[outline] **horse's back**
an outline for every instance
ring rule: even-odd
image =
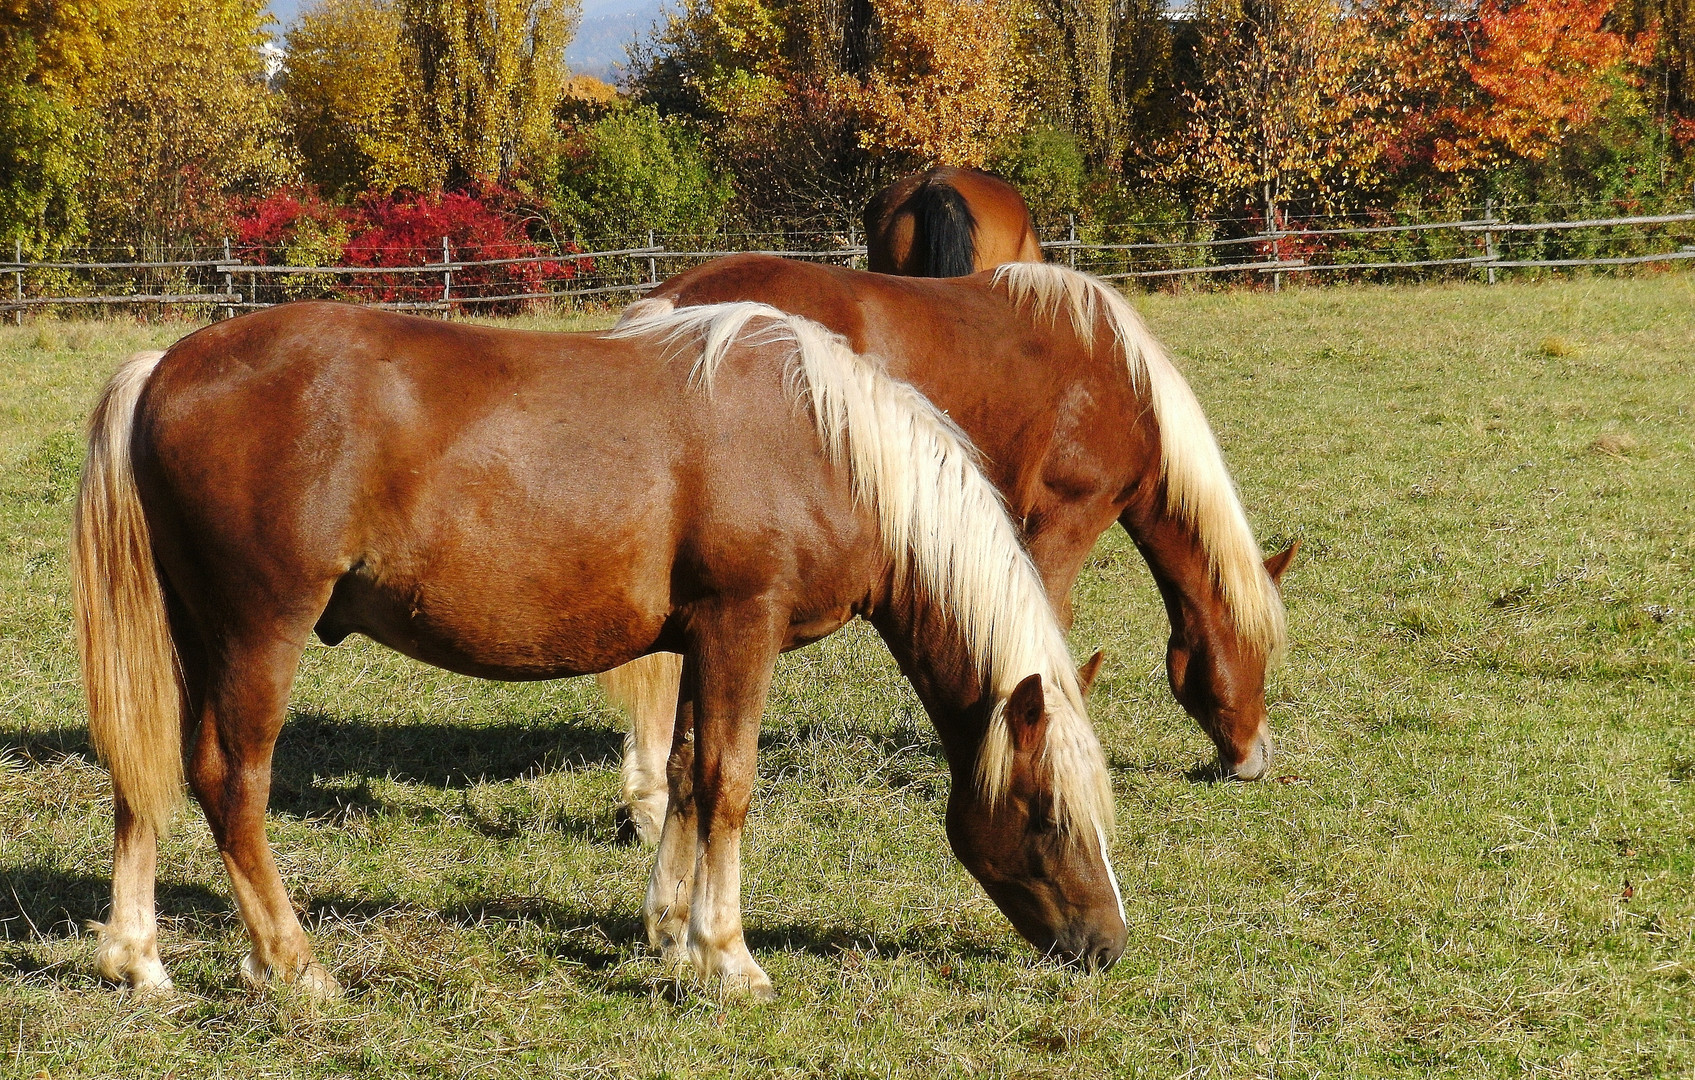
[[[1139,438],[1144,405],[1133,393],[1123,360],[1115,349],[1088,347],[1065,329],[1012,303],[990,272],[954,279],[902,277],[759,255],[737,255],[707,263],[670,279],[651,295],[684,306],[743,300],[759,301],[811,319],[842,335],[856,351],[882,358],[891,374],[911,382],[964,429],[984,454],[989,471],[1018,514],[1038,513],[1051,505],[1078,505],[1083,491],[1095,492],[1101,504],[1118,497],[1124,485],[1158,449]]]

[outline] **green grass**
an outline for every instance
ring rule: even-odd
[[[185,328],[113,324],[0,328],[0,866],[0,1070],[33,1075],[721,1076],[768,1072],[837,1076],[1689,1076],[1695,1064],[1695,277],[1674,275],[1626,281],[1148,297],[1140,305],[1178,356],[1214,422],[1264,546],[1304,540],[1287,582],[1293,650],[1270,690],[1281,781],[1242,786],[1191,781],[1207,744],[1164,689],[1162,612],[1144,566],[1121,535],[1103,538],[1080,581],[1075,651],[1109,651],[1092,707],[1113,767],[1122,823],[1114,847],[1130,919],[1130,951],[1105,977],[1084,977],[1039,963],[946,851],[940,824],[947,775],[923,716],[875,638],[857,627],[782,661],[772,702],[745,865],[748,939],[784,995],[769,1007],[734,1006],[666,978],[639,941],[639,906],[649,855],[615,843],[617,720],[589,681],[502,687],[430,671],[363,642],[309,650],[280,749],[270,835],[321,955],[351,996],[319,1009],[285,993],[249,993],[235,975],[246,942],[202,819],[187,812],[162,857],[163,952],[182,992],[165,1005],[133,1000],[92,978],[92,940],[77,927],[105,911],[110,803],[82,731],[63,546],[78,461],[78,423],[99,383],[126,350],[168,342]]]

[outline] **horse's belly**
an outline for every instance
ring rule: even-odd
[[[637,602],[626,588],[573,588],[567,596],[522,574],[482,574],[471,580],[444,575],[408,580],[383,579],[361,567],[340,580],[316,628],[319,637],[332,644],[357,631],[408,656],[445,669],[479,677],[508,680],[548,679],[608,670],[645,653],[659,635],[667,614],[662,605]]]

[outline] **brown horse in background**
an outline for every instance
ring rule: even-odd
[[[962,277],[1008,262],[1043,262],[1043,254],[1027,204],[1016,188],[991,174],[970,168],[940,166],[901,179],[872,198],[863,216],[870,271],[922,277]]]
[[[1117,520],[1148,561],[1171,622],[1166,664],[1172,693],[1214,742],[1223,774],[1249,780],[1265,776],[1273,761],[1264,694],[1267,664],[1283,643],[1283,614],[1277,584],[1294,555],[1295,545],[1261,563],[1259,551],[1201,407],[1126,299],[1104,282],[1054,265],[1018,263],[960,280],[901,278],[760,256],[732,256],[672,277],[632,310],[751,299],[803,315],[843,335],[855,350],[881,357],[894,375],[911,381],[971,437],[1020,526],[1054,608],[1069,626],[1071,587],[1099,535]],[[624,763],[624,802],[638,836],[652,841],[666,806],[663,764],[675,710],[678,660],[658,654],[603,676],[602,684],[633,720]]]
[[[594,673],[661,649],[682,654],[667,820],[643,912],[652,945],[734,992],[772,993],[741,932],[739,840],[756,776],[758,727],[776,654],[823,637],[861,614],[880,632],[933,718],[953,776],[946,818],[949,843],[1016,928],[1044,952],[1089,966],[1110,965],[1125,947],[1126,926],[1106,848],[1113,806],[1104,761],[1085,713],[1081,679],[1016,529],[957,428],[915,391],[813,324],[754,303],[662,311],[606,334],[539,334],[440,322],[333,304],[304,302],[217,323],[119,369],[94,410],[74,532],[75,605],[93,742],[112,772],[115,822],[113,905],[96,953],[101,974],[142,989],[168,989],[155,921],[156,838],[168,827],[185,775],[208,820],[253,946],[241,969],[255,985],[278,979],[330,996],[338,985],[312,954],[264,835],[272,756],[301,652],[313,631],[329,645],[360,632],[422,662],[480,677],[522,681]]]

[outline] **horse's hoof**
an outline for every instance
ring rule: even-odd
[[[727,999],[740,999],[758,1003],[773,1001],[778,995],[770,979],[756,965],[752,972],[742,972],[724,973],[719,978],[719,987],[721,995]]]
[[[343,989],[337,980],[318,962],[314,961],[295,977],[293,984],[297,990],[306,994],[314,1001],[325,1002],[336,1000],[344,996]]]
[[[155,946],[144,946],[116,937],[107,925],[90,921],[87,928],[100,936],[95,959],[96,970],[103,979],[128,987],[135,994],[144,996],[167,995],[174,992],[174,984],[157,955]]]
[[[691,967],[691,957],[688,949],[682,941],[675,939],[664,941],[658,948],[661,966],[667,971],[674,973],[683,971]]]
[[[340,998],[344,992],[337,981],[318,961],[312,960],[291,974],[279,977],[277,972],[269,966],[260,964],[251,951],[244,959],[241,966],[241,972],[248,985],[256,989],[263,989],[279,981],[316,1002],[325,1002]]]

